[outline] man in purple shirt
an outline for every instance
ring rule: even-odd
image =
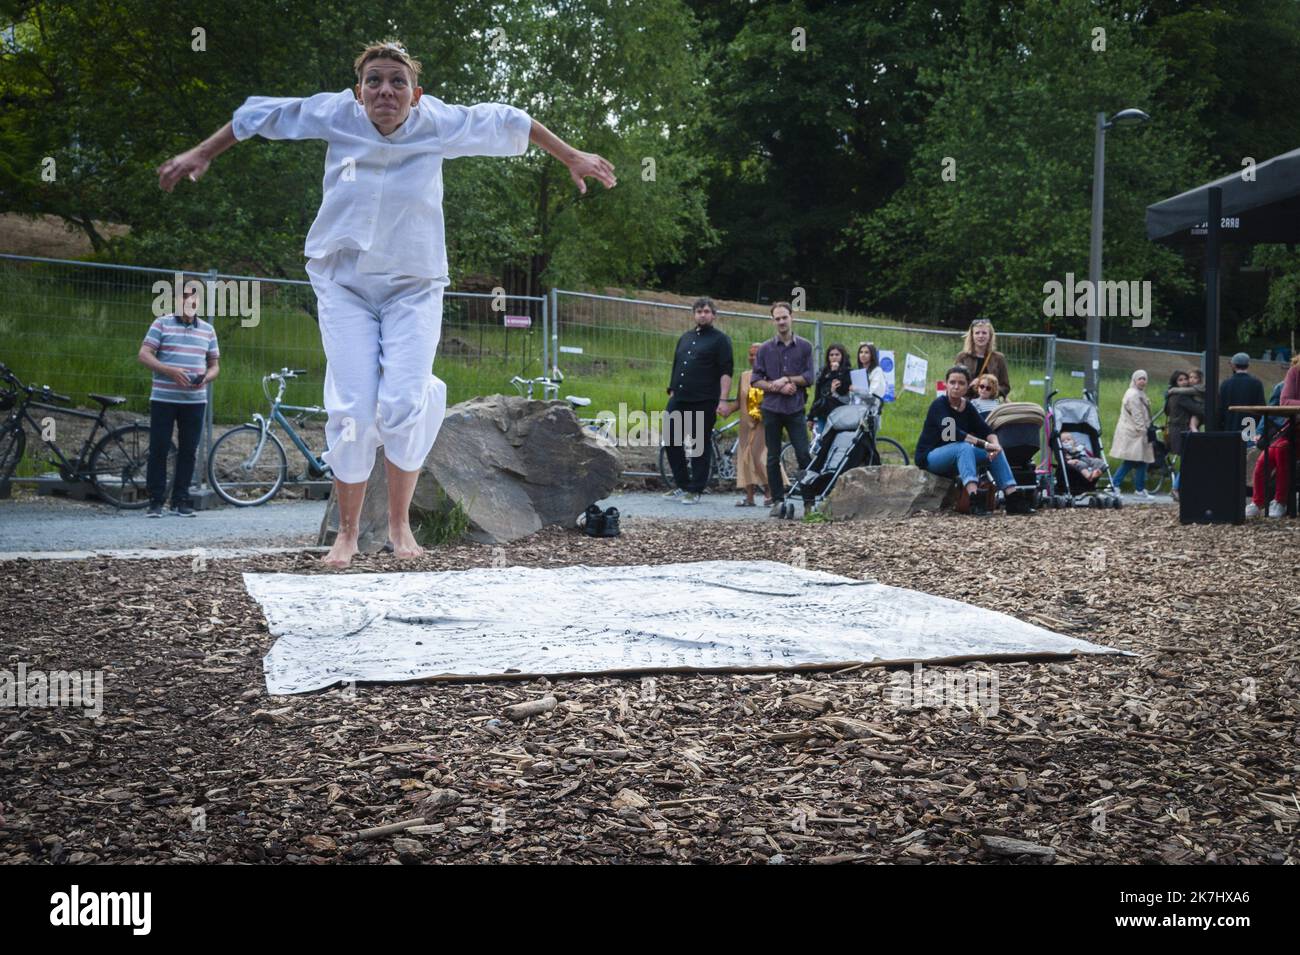
[[[799,469],[806,469],[810,463],[809,444],[805,413],[808,387],[815,378],[811,342],[793,333],[792,307],[786,302],[777,302],[770,308],[776,335],[761,346],[756,356],[751,384],[766,393],[761,403],[767,452],[767,470],[769,486],[774,498],[783,499],[786,489],[781,475],[780,460],[783,429],[794,448]]]

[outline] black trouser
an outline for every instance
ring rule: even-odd
[[[691,493],[701,493],[708,484],[712,459],[712,432],[716,419],[717,401],[687,401],[671,397],[668,403],[665,416],[665,440],[668,460],[677,487]],[[686,444],[695,455],[688,460]]]
[[[770,492],[775,499],[784,498],[787,489],[782,480],[780,461],[782,446],[782,430],[786,431],[793,446],[799,469],[806,469],[810,464],[809,442],[804,411],[800,411],[790,414],[777,414],[763,409],[762,413],[767,453],[767,473]]]
[[[165,502],[167,489],[167,458],[174,428],[178,433],[178,452],[175,478],[172,491],[172,505],[190,503],[189,490],[195,467],[195,459],[205,417],[206,403],[180,403],[153,400],[150,404],[150,443],[147,473],[147,484],[151,504],[161,505]]]

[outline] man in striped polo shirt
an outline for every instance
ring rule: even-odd
[[[170,314],[154,320],[140,348],[138,359],[153,371],[150,448],[147,477],[150,502],[147,513],[149,517],[161,517],[167,489],[167,455],[174,429],[178,432],[178,454],[171,501],[173,512],[180,516],[193,517],[194,513],[189,493],[207,402],[206,385],[219,374],[219,350],[213,325],[198,317],[199,290],[187,284],[182,297],[181,316]]]

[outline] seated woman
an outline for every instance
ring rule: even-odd
[[[1258,517],[1267,503],[1267,515],[1272,518],[1286,515],[1287,496],[1290,490],[1290,441],[1295,440],[1292,430],[1296,427],[1292,421],[1282,431],[1272,435],[1268,449],[1256,459],[1252,485],[1252,501],[1246,506],[1246,518]],[[1279,406],[1300,405],[1300,354],[1292,359],[1292,363],[1282,383]],[[1276,473],[1274,500],[1266,502],[1266,482],[1271,468]],[[1262,432],[1257,440],[1262,440]]]
[[[813,425],[814,441],[820,436],[830,412],[839,406],[849,402],[850,370],[846,348],[838,344],[832,344],[826,349],[824,365],[816,379],[814,397],[809,416]]]
[[[1090,448],[1082,443],[1075,434],[1067,431],[1060,434],[1060,445],[1068,467],[1077,472],[1089,482],[1095,482],[1104,471],[1105,464],[1101,459],[1090,454]]]
[[[974,383],[974,395],[970,398],[970,403],[982,417],[986,418],[989,413],[999,405],[999,381],[993,374],[984,374],[976,379]]]
[[[985,512],[975,492],[978,488],[977,467],[986,465],[997,486],[1009,497],[1016,493],[1016,482],[996,437],[987,424],[966,398],[971,376],[964,365],[953,365],[946,374],[946,392],[931,403],[915,449],[915,458],[917,466],[941,476],[958,476],[963,486],[963,502],[970,501],[972,513],[981,514]]]

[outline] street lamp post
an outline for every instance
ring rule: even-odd
[[[1099,345],[1100,337],[1099,304],[1101,289],[1103,212],[1104,202],[1105,131],[1113,126],[1138,125],[1149,121],[1149,115],[1140,109],[1123,109],[1108,120],[1104,112],[1098,112],[1096,116],[1089,277],[1092,293],[1092,306],[1087,317],[1086,337],[1089,344],[1089,364],[1085,377],[1087,389],[1099,400]]]

